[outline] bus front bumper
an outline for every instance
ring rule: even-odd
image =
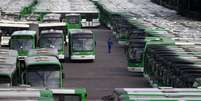
[[[71,60],[95,60],[95,55],[72,55],[71,58]]]

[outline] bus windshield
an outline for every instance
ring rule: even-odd
[[[36,65],[38,66],[32,66],[28,68],[32,68],[28,70],[25,75],[26,75],[26,80],[27,84],[32,86],[35,87],[43,87],[58,88],[60,87],[60,72],[58,68],[59,68],[59,66],[45,65],[47,66],[40,65]],[[44,69],[41,69],[42,68]]]
[[[86,35],[82,34],[84,35],[78,34],[77,35],[73,35],[72,39],[73,41],[72,40],[73,45],[72,46],[74,47],[72,47],[74,51],[88,51],[93,50],[93,41],[94,43],[92,35],[88,34],[84,34]]]
[[[32,39],[11,39],[11,46],[10,44],[11,49],[18,50],[25,50],[32,49],[33,44]]]
[[[67,18],[67,22],[73,24],[77,24],[81,21],[79,21],[79,16],[68,16]]]
[[[55,48],[59,50],[63,49],[62,48],[62,44],[63,42],[62,37],[47,37],[43,38],[43,36],[40,40],[39,45],[40,43],[40,48]]]

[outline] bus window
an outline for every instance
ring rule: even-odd
[[[77,34],[79,35],[73,35],[73,40],[72,38],[73,42],[73,50],[76,51],[86,51],[93,50],[93,43],[94,43],[92,35],[81,35]]]
[[[32,39],[12,39],[10,46],[12,50],[13,49],[17,50],[26,49],[24,50],[32,49],[33,44]]]
[[[61,67],[54,65],[56,66],[50,65],[37,65],[28,67],[29,68],[25,74],[26,78],[25,76],[26,80],[27,84],[28,84],[34,87],[46,87],[55,88],[59,88],[60,80],[60,73],[59,68]]]
[[[67,18],[67,22],[71,23],[72,24],[76,24],[80,22],[79,17],[80,16],[68,16]]]
[[[59,50],[63,49],[62,48],[62,44],[63,40],[62,37],[50,37],[52,36],[47,37],[43,36],[42,38],[41,36],[41,39],[39,43],[40,43],[40,48],[55,48]]]

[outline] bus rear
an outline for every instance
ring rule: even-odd
[[[95,37],[91,30],[79,29],[71,29],[73,30],[69,30],[70,40],[69,38],[70,42],[70,50],[69,48],[70,58],[72,60],[95,60],[96,48],[95,41]]]

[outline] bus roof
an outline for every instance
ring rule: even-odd
[[[27,30],[23,30],[21,31],[15,31],[12,35],[12,36],[25,35],[35,36],[36,35],[36,31]]]
[[[11,56],[16,57],[18,56],[18,52],[16,50],[4,49],[0,49],[0,56],[10,56],[13,57]]]
[[[61,16],[61,14],[57,14],[52,13],[48,14],[47,14],[43,17],[47,18],[45,17],[50,18],[60,18]]]
[[[17,57],[12,57],[6,56],[8,57],[2,56],[0,56],[0,65],[10,64],[11,65],[16,65],[17,61]]]
[[[58,57],[58,50],[57,49],[49,48],[40,48],[38,49],[30,49],[28,53],[28,56],[53,56]]]
[[[66,23],[62,22],[51,22],[49,23],[39,23],[39,28],[46,27],[64,27]]]
[[[69,14],[65,14],[65,16],[80,16],[80,14],[76,13],[73,13]]]
[[[56,89],[49,89],[51,90],[53,94],[86,94],[87,92],[85,88],[74,88],[70,89],[69,87],[69,89],[63,88],[60,88]]]
[[[0,64],[0,78],[3,74],[4,75],[11,77],[14,72],[16,71],[16,67],[15,67],[11,65],[3,65],[1,66]]]
[[[25,62],[26,66],[35,65],[40,65],[43,64],[41,65],[45,64],[48,65],[46,64],[50,64],[61,65],[59,61],[56,57],[52,56],[30,56],[32,57],[27,57],[25,58]]]
[[[42,90],[43,91],[39,90],[28,90],[14,89],[8,90],[10,89],[2,89],[4,90],[0,90],[0,99],[4,101],[53,101],[53,97],[51,91],[45,90],[46,91]]]
[[[85,29],[69,29],[69,33],[72,34],[81,34],[82,33],[93,34],[91,30]]]
[[[51,29],[49,30],[45,30],[41,31],[41,34],[48,34],[55,33],[60,34],[58,33],[63,34],[63,30],[55,30]]]

